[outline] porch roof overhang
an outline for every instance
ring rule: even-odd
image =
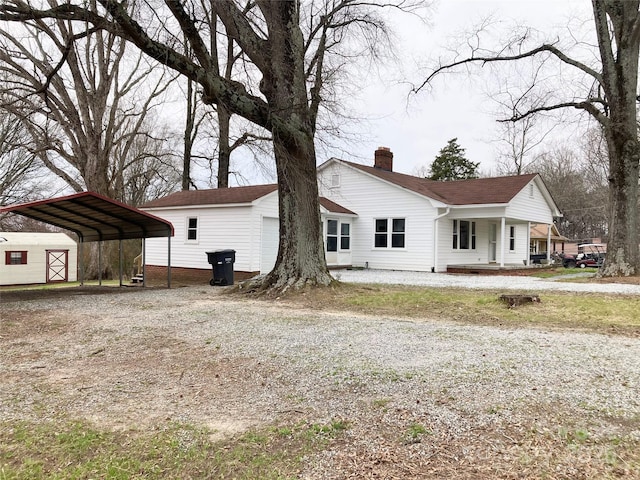
[[[82,242],[86,242],[159,237],[169,237],[174,235],[174,229],[170,222],[125,204],[98,194],[94,192],[84,192],[73,195],[9,206],[0,208],[0,214],[9,213],[14,213],[59,227],[76,233]]]

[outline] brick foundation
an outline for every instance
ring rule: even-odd
[[[494,268],[490,269],[476,268],[470,266],[468,267],[447,267],[447,273],[467,274],[488,275],[518,276],[528,276],[533,273],[538,272],[546,268],[550,269],[554,267],[550,266],[546,267],[538,267],[534,268],[530,267],[526,268]]]
[[[207,269],[203,269],[176,267],[171,267],[171,282],[172,286],[190,285],[208,285],[212,277],[212,268]],[[146,265],[145,274],[146,272],[146,286],[166,286],[167,280],[167,266]],[[248,279],[258,274],[260,272],[254,272],[234,271],[234,283]]]

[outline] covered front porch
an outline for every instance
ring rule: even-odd
[[[532,260],[530,249],[532,225],[537,224],[538,228],[543,228],[550,242],[553,223],[543,223],[537,218],[533,221],[510,215],[505,207],[474,209],[467,207],[444,212],[436,220],[435,231],[438,239],[434,257],[435,271],[454,273],[470,273],[487,274],[505,272],[515,273],[519,271],[526,272],[533,268],[540,268],[551,263],[551,251],[546,252],[546,258]]]

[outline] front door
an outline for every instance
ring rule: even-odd
[[[489,263],[495,263],[497,258],[497,223],[489,223]]]
[[[64,282],[68,281],[68,250],[46,250],[47,267],[46,283],[58,282]]]

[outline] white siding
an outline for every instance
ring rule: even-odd
[[[231,206],[206,206],[145,209],[146,211],[171,222],[174,226],[175,236],[171,238],[171,265],[175,267],[194,268],[211,268],[207,260],[206,252],[225,249],[232,249],[236,251],[234,271],[260,271],[261,251],[262,217],[278,217],[278,194],[275,192],[255,201],[253,205]],[[146,264],[167,266],[167,238],[151,238],[146,240]],[[195,216],[198,220],[198,238],[196,242],[186,240],[187,219]]]
[[[171,222],[174,226],[175,236],[171,238],[171,265],[176,267],[208,269],[212,267],[208,264],[206,252],[225,249],[231,249],[236,250],[235,270],[244,271],[251,271],[251,231],[250,214],[251,208],[247,206],[233,207],[200,208],[144,209],[150,213]],[[145,260],[148,265],[167,266],[167,238],[148,238],[146,242],[146,249]],[[198,238],[195,242],[186,240],[186,222],[189,217],[196,217],[198,221]]]
[[[506,217],[512,219],[517,219],[523,221],[529,221],[533,223],[553,224],[553,214],[551,209],[537,183],[535,179],[515,196],[509,204],[506,210]]]
[[[0,236],[8,240],[0,242],[0,285],[9,285],[46,283],[47,277],[47,250],[68,250],[67,261],[67,280],[71,282],[77,280],[77,243],[64,233],[38,233],[16,232],[0,232]],[[6,265],[6,251],[27,251],[27,264],[17,265]]]
[[[319,172],[319,188],[322,195],[353,211],[358,215],[352,222],[352,265],[357,266],[369,265],[369,268],[426,271],[430,271],[433,263],[433,221],[436,210],[428,200],[413,193],[389,184],[342,164],[332,163]],[[374,221],[379,218],[405,218],[405,248],[374,248]],[[334,174],[339,176],[339,187],[331,187]]]

